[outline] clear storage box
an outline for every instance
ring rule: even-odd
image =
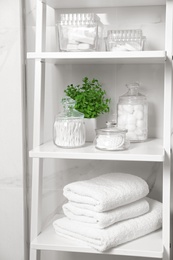
[[[61,14],[60,16],[60,20],[57,24],[57,25],[59,44],[60,51],[74,52],[87,51],[97,51],[99,50],[99,46],[102,36],[102,28],[103,30],[102,24],[98,16],[92,13],[75,13],[73,14]]]
[[[109,30],[107,35],[106,42],[106,50],[114,52],[115,51],[142,51],[144,47],[144,44],[145,38],[142,34],[142,30],[138,29],[139,30]]]
[[[118,128],[114,122],[107,122],[107,127],[105,128],[100,129],[96,129],[96,137],[94,141],[95,147],[98,149],[103,150],[114,151],[119,150],[123,150],[127,149],[130,145],[130,141],[128,140],[126,136],[127,130],[125,129]]]

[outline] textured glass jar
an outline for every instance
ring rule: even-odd
[[[107,34],[106,43],[106,50],[114,52],[115,51],[142,51],[144,47],[144,42],[146,38],[142,35],[142,30],[138,29],[139,30],[109,30]]]
[[[130,141],[137,142],[141,142],[146,140],[147,139],[148,131],[148,105],[146,96],[142,95],[139,91],[139,85],[138,83],[135,83],[127,85],[128,91],[127,93],[123,95],[119,98],[118,107],[118,127],[122,127],[127,129],[128,130],[127,137],[128,137]]]
[[[57,24],[60,51],[74,52],[87,51],[97,51],[99,47],[99,43],[102,33],[102,25],[98,16],[92,13],[76,13],[72,14],[61,14],[60,16],[60,20]]]
[[[56,117],[54,124],[54,142],[57,146],[67,148],[73,148],[83,146],[85,143],[85,125],[83,120],[84,116],[84,114],[74,109],[75,104],[74,100],[68,97],[63,99],[62,100],[63,108],[64,108],[63,112],[59,113]]]
[[[103,150],[114,151],[119,150],[123,150],[127,149],[130,145],[130,143],[128,139],[126,137],[127,130],[118,128],[116,125],[111,122],[107,122],[107,127],[105,128],[100,129],[96,129],[96,137],[94,141],[95,147],[98,149]]]

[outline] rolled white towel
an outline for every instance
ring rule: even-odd
[[[63,192],[64,196],[70,201],[74,202],[79,203],[81,208],[83,208],[97,212],[101,212],[113,209],[130,203],[140,199],[144,197],[149,193],[149,189],[148,185],[145,180],[139,177],[130,174],[120,173],[108,173],[92,179],[88,180],[74,182],[69,184],[64,187]]]
[[[141,199],[139,200],[134,202],[117,208],[115,209],[103,212],[97,212],[81,208],[79,206],[77,203],[69,202],[63,205],[63,209],[64,213],[69,219],[74,220],[88,224],[88,226],[95,228],[104,228],[109,226],[117,222],[128,219],[136,217],[144,214],[148,212],[149,210],[149,204],[147,200],[145,199]]]
[[[101,252],[107,250],[111,248],[143,236],[152,232],[162,227],[162,203],[152,199],[148,199],[149,204],[150,208],[149,212],[141,216],[131,219],[122,221],[112,225],[108,228],[102,229],[89,228],[88,226],[83,223],[75,221],[70,220],[66,217],[57,220],[53,222],[53,225],[56,233],[65,237],[69,239],[70,238],[76,239],[85,242],[89,246]]]

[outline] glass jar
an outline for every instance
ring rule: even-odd
[[[96,137],[94,141],[95,147],[98,149],[103,150],[114,151],[119,150],[123,150],[127,149],[130,145],[130,142],[126,137],[127,130],[118,128],[114,122],[108,122],[106,123],[107,127],[106,128],[98,129],[96,129]]]
[[[81,52],[90,51],[97,51],[102,37],[102,31],[103,27],[98,16],[92,13],[76,13],[72,14],[61,14],[60,16],[60,20],[57,24],[60,51],[74,52],[78,52],[83,51]]]
[[[73,148],[83,146],[85,143],[85,125],[83,120],[84,118],[84,114],[79,112],[80,111],[75,110],[74,105],[75,107],[75,100],[74,100],[69,97],[62,99],[63,108],[63,112],[59,113],[56,117],[54,124],[54,142],[57,146],[65,148]]]
[[[148,131],[148,105],[146,96],[142,95],[139,91],[139,84],[137,83],[131,83],[133,84],[126,85],[128,89],[128,92],[120,97],[119,99],[118,106],[118,127],[122,127],[127,129],[128,131],[127,136],[131,142],[141,142],[146,140],[147,139]]]

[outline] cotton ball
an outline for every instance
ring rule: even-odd
[[[139,110],[143,111],[144,109],[143,105],[134,105],[134,110]]]
[[[146,134],[142,134],[144,135],[140,135],[137,137],[139,138],[137,139],[142,141],[147,139],[147,138]]]
[[[90,48],[90,44],[86,43],[81,43],[78,45],[78,49],[81,50],[89,50]]]
[[[143,135],[143,133],[142,129],[138,128],[135,130],[136,135]]]
[[[132,105],[123,105],[123,109],[127,112],[131,114],[133,113],[134,109]]]
[[[136,134],[133,132],[128,131],[128,134],[127,132],[126,137],[130,140],[137,140],[138,139]]]
[[[119,116],[123,115],[123,111],[122,110],[118,110],[118,116]]]
[[[126,124],[126,129],[128,129],[128,131],[134,131],[136,128],[137,127],[133,124],[128,124],[127,126]]]
[[[148,106],[146,104],[144,107],[144,114],[147,115],[148,113]]]
[[[127,121],[128,125],[136,125],[136,119],[134,115],[128,115]]]
[[[138,128],[144,129],[145,127],[145,125],[144,120],[137,120],[136,125]]]
[[[123,45],[117,44],[117,46],[116,47],[112,47],[111,50],[112,52],[119,51],[127,51],[126,47]]]
[[[143,111],[140,110],[136,110],[134,114],[134,116],[137,117],[135,118],[139,120],[143,119]]]
[[[127,121],[127,116],[128,115],[124,114],[118,117],[118,125],[125,125]]]
[[[123,105],[118,105],[118,110],[121,111],[123,110]]]

